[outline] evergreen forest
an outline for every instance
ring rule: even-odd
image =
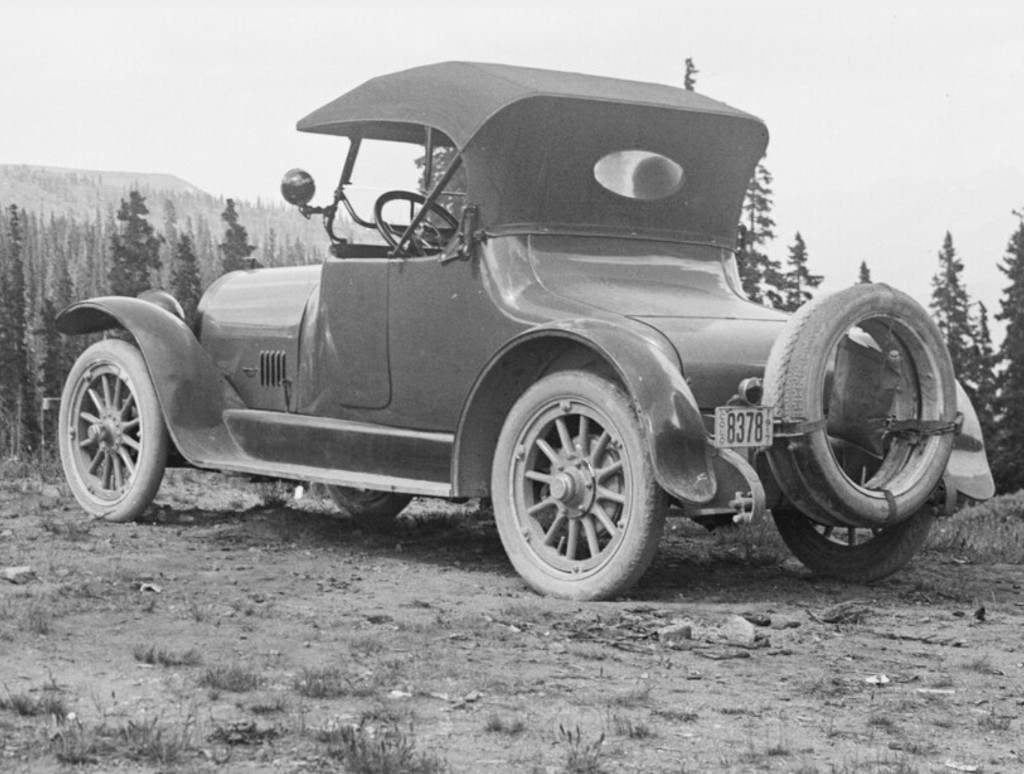
[[[320,262],[323,250],[320,228],[284,205],[250,204],[214,197],[168,175],[132,175],[0,165],[0,460],[44,453],[51,447],[56,414],[52,409],[61,393],[64,378],[75,358],[95,337],[65,337],[58,333],[53,322],[61,310],[76,300],[105,295],[134,295],[151,288],[168,290],[178,299],[191,323],[202,291],[223,273],[237,268],[292,265]]]

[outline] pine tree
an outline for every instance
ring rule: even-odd
[[[419,192],[424,195],[428,195],[448,170],[457,157],[456,148],[449,146],[439,146],[433,148],[431,159],[430,180],[427,180],[426,153],[414,161],[419,173]],[[457,218],[461,217],[465,202],[464,192],[468,189],[465,166],[460,166],[446,185],[445,190],[437,199],[437,203]]]
[[[203,217],[198,217],[195,222],[195,227],[193,232],[191,219],[188,220],[188,232],[194,235],[193,243],[195,253],[197,257],[202,281],[202,287],[206,287],[220,275],[217,256],[217,248],[214,237],[207,219]]]
[[[996,365],[998,364],[990,333],[987,308],[983,302],[978,302],[978,314],[971,324],[974,330],[972,363],[974,371],[970,376],[970,381],[973,386],[973,394],[968,394],[979,418],[984,437],[990,443],[994,438],[995,420],[995,404],[997,392]]]
[[[41,363],[39,371],[38,391],[41,397],[60,397],[67,367],[63,337],[56,328],[56,319],[59,311],[52,298],[48,297],[42,301],[40,316],[40,325],[36,332],[42,339],[41,354]]]
[[[790,249],[787,265],[789,270],[784,276],[784,294],[783,303],[778,307],[785,311],[794,312],[801,306],[812,298],[811,289],[817,288],[824,279],[822,275],[811,274],[808,268],[808,255],[806,245],[800,233],[797,231],[793,244]]]
[[[996,400],[997,428],[994,441],[994,452],[990,457],[998,490],[1002,492],[1015,491],[1024,486],[1024,212],[1014,212],[1019,220],[1018,227],[1009,240],[1000,270],[1010,281],[1000,302],[1001,309],[995,319],[1006,322],[1006,333],[997,358],[1004,368],[997,376],[998,396]]]
[[[161,256],[161,261],[163,268],[161,276],[161,287],[170,287],[173,263],[179,237],[179,231],[176,205],[172,199],[166,197],[163,201],[163,218]]]
[[[696,76],[699,72],[694,63],[694,59],[687,57],[685,63],[684,88],[688,91],[695,91],[696,80]]]
[[[277,266],[281,264],[278,255],[278,240],[276,230],[271,226],[264,240],[262,251],[264,258],[264,264],[268,266]]]
[[[201,281],[198,263],[190,234],[179,234],[174,257],[171,284],[171,292],[180,303],[185,314],[186,323],[191,327],[196,321],[197,309],[201,294]]]
[[[286,247],[286,265],[293,266],[303,265],[308,263],[305,244],[296,236]]]
[[[858,284],[869,284],[872,282],[870,270],[866,262],[867,261],[862,261],[859,268],[858,280]]]
[[[977,370],[973,363],[974,332],[971,325],[969,296],[961,278],[963,263],[957,256],[951,235],[947,230],[939,255],[939,272],[932,277],[932,298],[930,306],[937,324],[945,339],[953,363],[955,374],[968,378]]]
[[[108,277],[111,293],[118,295],[135,296],[152,287],[151,273],[159,272],[161,265],[159,254],[160,240],[145,216],[149,214],[144,198],[137,190],[131,190],[128,201],[122,199],[120,209],[116,217],[119,224],[111,237],[110,263]]]
[[[229,198],[226,202],[226,207],[220,218],[227,224],[224,236],[224,240],[219,246],[223,273],[244,269],[253,268],[255,263],[249,257],[256,248],[248,243],[248,235],[246,230],[239,222],[234,200]]]
[[[782,294],[784,282],[779,263],[769,258],[764,249],[774,237],[775,223],[771,216],[772,200],[772,177],[763,163],[759,163],[749,184],[743,204],[743,219],[740,226],[741,239],[737,255],[737,261],[744,291],[750,299],[762,303],[766,301],[777,308],[784,302]]]
[[[28,324],[25,272],[25,213],[15,205],[10,205],[6,211],[5,235],[0,250],[0,453],[19,455],[29,447],[35,426],[34,394],[27,336]]]

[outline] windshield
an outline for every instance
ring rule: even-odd
[[[409,224],[421,207],[415,197],[426,197],[440,181],[455,158],[455,150],[449,145],[433,146],[431,163],[427,165],[427,145],[423,144],[370,140],[361,143],[345,193],[356,215],[367,224],[373,224],[375,204],[386,194],[397,191],[416,195],[412,197],[395,197],[380,208],[384,221],[398,230]],[[460,170],[447,182],[435,203],[458,221],[465,203],[464,173]],[[424,218],[437,227],[443,226],[440,213],[431,210]]]

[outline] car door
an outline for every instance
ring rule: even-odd
[[[366,410],[379,410],[387,407],[392,399],[388,360],[388,278],[389,258],[329,258],[323,265],[316,308],[308,311],[303,333],[303,367],[309,378],[302,384],[303,398],[301,412],[325,417],[366,419]]]
[[[479,257],[441,262],[436,256],[393,259],[389,274],[388,329],[388,352],[391,365],[393,422],[401,426],[425,430],[454,431],[467,394],[488,360],[517,328],[496,307],[485,288],[484,272]]]

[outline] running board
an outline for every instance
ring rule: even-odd
[[[382,475],[356,473],[297,465],[277,463],[246,462],[235,460],[215,468],[220,471],[247,474],[265,477],[342,486],[380,491],[397,492],[428,497],[451,498],[453,494],[451,485],[447,483],[440,483]]]
[[[452,497],[451,466],[454,434],[398,429],[371,424],[285,413],[244,409],[230,409],[223,412],[223,422],[239,452],[227,458],[202,460],[198,466],[255,475],[439,497]]]

